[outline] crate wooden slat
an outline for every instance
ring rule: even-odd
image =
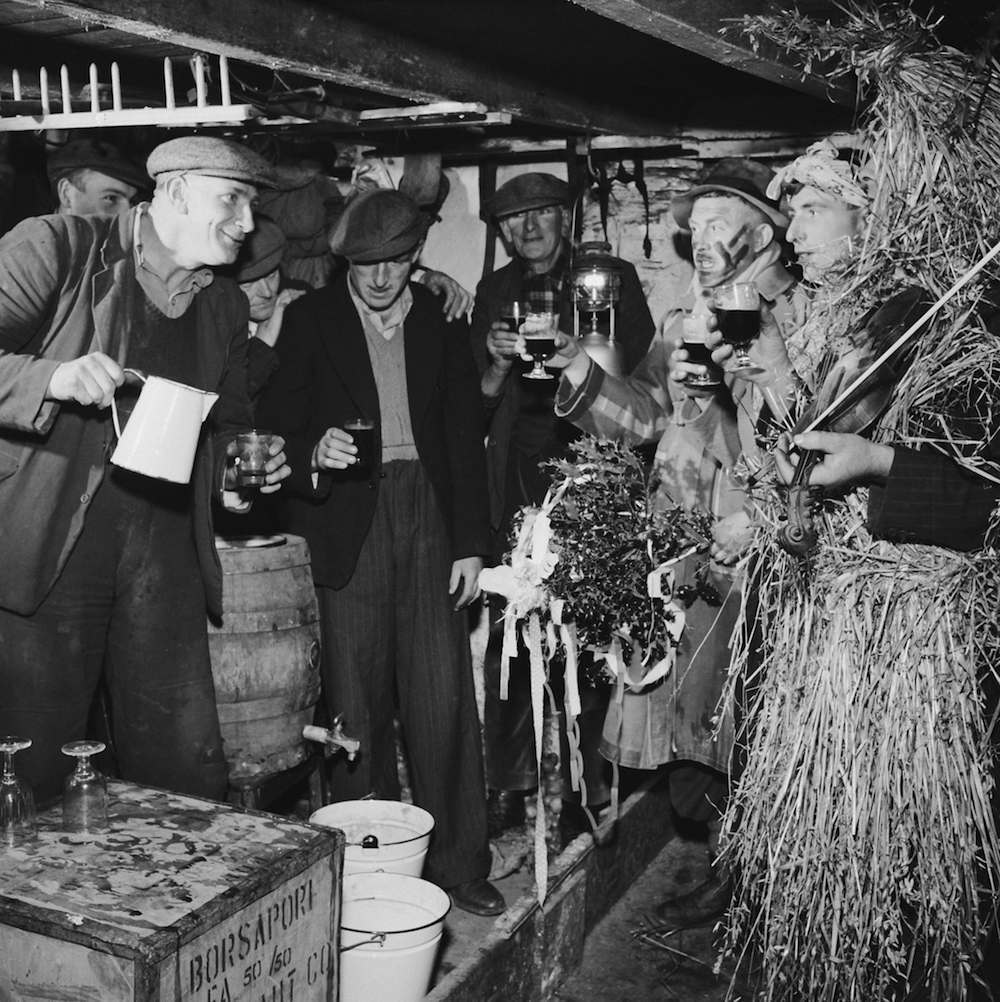
[[[0,850],[0,998],[108,1002],[326,1002],[336,998],[340,884],[343,861],[343,835],[279,817],[133,785],[112,782],[110,831],[92,838],[63,832],[58,808],[40,815],[38,840],[24,848]]]

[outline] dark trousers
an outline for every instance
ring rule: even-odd
[[[187,488],[174,488],[114,470],[101,486],[88,512],[85,527],[55,585],[35,614],[24,616],[0,609],[0,731],[33,739],[33,746],[15,757],[16,770],[34,786],[38,800],[57,795],[74,761],[60,752],[63,743],[86,737],[88,713],[103,671],[110,700],[113,735],[122,779],[220,800],[225,795],[227,780],[208,649],[205,601],[187,506]]]
[[[331,779],[334,800],[358,799],[372,792],[383,799],[397,799],[400,792],[393,721],[397,700],[414,801],[432,814],[436,822],[423,876],[447,888],[488,874],[490,866],[479,721],[475,705],[466,612],[455,612],[447,589],[453,561],[447,533],[432,487],[418,461],[387,463],[380,485],[375,514],[350,582],[343,589],[317,588],[322,632],[324,693],[330,715],[343,714],[345,730],[362,743],[355,763],[336,762]]]
[[[529,656],[519,639],[518,656],[511,660],[507,700],[500,699],[500,676],[503,623],[493,623],[503,609],[502,603],[490,606],[491,626],[485,660],[485,717],[487,785],[496,790],[533,790],[538,784],[532,711]],[[581,668],[580,686],[581,712],[577,720],[583,774],[588,804],[600,804],[610,799],[610,765],[600,754],[598,750],[611,690],[607,685],[592,686],[585,684]],[[560,754],[564,800],[580,801],[580,793],[572,790],[568,763],[569,751],[563,719],[560,729]],[[564,713],[561,676],[550,681],[557,704],[555,712]]]

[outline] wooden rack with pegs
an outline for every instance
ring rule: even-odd
[[[209,104],[205,56],[198,54],[191,59],[197,103],[177,105],[172,60],[165,57],[163,70],[164,102],[162,107],[124,107],[120,70],[116,61],[110,64],[111,108],[101,108],[101,89],[97,66],[91,63],[89,70],[89,109],[73,110],[69,73],[65,65],[60,70],[61,110],[53,111],[48,69],[43,67],[39,69],[40,114],[24,111],[25,102],[19,69],[11,71],[12,101],[0,100],[0,132],[31,131],[153,125],[167,128],[221,125],[243,122],[257,117],[257,110],[251,104],[232,104],[228,63],[226,55],[218,56],[221,104]]]

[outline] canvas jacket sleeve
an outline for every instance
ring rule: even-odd
[[[52,375],[61,363],[87,353],[89,337],[80,329],[78,336],[43,345],[41,341],[61,290],[60,274],[66,274],[67,246],[49,217],[25,220],[0,240],[0,426],[27,433],[46,434],[60,409],[58,404],[45,398]]]
[[[648,351],[628,378],[611,376],[591,360],[582,382],[574,386],[565,375],[561,379],[556,398],[555,410],[558,415],[569,420],[586,432],[635,444],[657,443],[673,414],[673,404],[668,387],[670,343],[662,331],[653,340]]]

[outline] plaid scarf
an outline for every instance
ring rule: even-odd
[[[569,256],[564,243],[552,268],[544,274],[537,274],[529,272],[526,267],[522,266],[522,295],[532,311],[559,314],[561,309],[563,287],[568,287],[570,265]]]

